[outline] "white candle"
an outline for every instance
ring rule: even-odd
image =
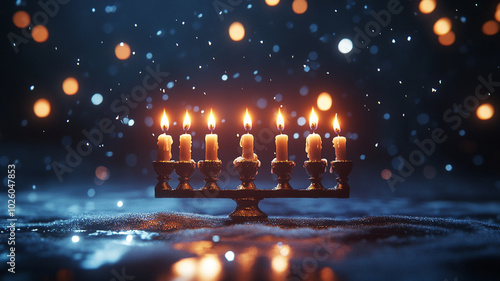
[[[315,131],[317,127],[318,123],[318,118],[315,113],[313,108],[312,110],[309,122],[313,133],[309,135],[306,139],[306,150],[309,161],[321,161],[322,140],[321,139],[320,135],[316,134]]]
[[[186,110],[186,115],[183,124],[184,131],[185,133],[180,136],[180,150],[179,161],[191,161],[191,149],[192,139],[191,135],[187,133],[190,127],[190,119],[187,111]]]
[[[253,135],[249,133],[252,127],[252,122],[248,113],[248,109],[246,109],[246,114],[244,120],[244,126],[247,133],[243,135],[242,136],[240,140],[240,145],[242,148],[242,157],[246,160],[255,160],[253,149],[254,143],[254,139]]]
[[[286,134],[282,134],[282,130],[284,129],[284,120],[282,117],[280,109],[279,110],[277,118],[277,125],[278,129],[281,133],[275,137],[276,151],[276,160],[279,161],[287,161],[288,159],[288,137]]]
[[[332,142],[334,147],[335,151],[336,160],[347,160],[346,151],[346,138],[342,136],[339,136],[340,130],[341,132],[336,113],[333,124],[334,130],[337,134],[337,137],[334,137]]]
[[[215,129],[215,120],[213,116],[212,110],[211,110],[208,122],[208,126],[210,131],[210,134],[205,135],[205,147],[206,151],[205,156],[205,160],[218,160],[218,136],[217,134],[213,134],[213,130]]]
[[[171,136],[166,134],[169,128],[169,123],[166,114],[165,110],[161,121],[161,127],[164,132],[164,133],[158,136],[158,140],[157,144],[158,146],[158,150],[157,161],[170,161],[172,156],[171,149],[171,145],[172,147],[173,140]]]

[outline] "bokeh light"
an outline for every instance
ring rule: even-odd
[[[495,13],[495,17],[496,21],[500,22],[500,9],[497,9]]]
[[[46,27],[42,25],[38,25],[34,27],[33,26],[32,32],[33,33],[31,33],[34,40],[35,41],[39,43],[45,42],[48,38],[49,37],[49,33]]]
[[[105,181],[105,180],[109,179],[110,175],[108,168],[107,168],[103,166],[98,166],[95,171],[95,176],[101,180]]]
[[[62,86],[63,90],[66,95],[73,95],[77,93],[78,92],[79,86],[78,82],[75,78],[71,77],[68,77],[63,81]]]
[[[419,9],[421,13],[425,14],[429,14],[433,12],[435,10],[436,6],[436,1],[434,0],[422,0],[419,5]]]
[[[18,11],[15,13],[14,14],[12,19],[15,26],[19,28],[24,28],[30,25],[30,17],[28,13],[24,11],[20,10],[22,11]]]
[[[347,38],[345,38],[341,40],[338,45],[338,49],[341,53],[346,54],[352,51],[353,47],[353,44],[351,40]]]
[[[491,104],[487,103],[483,104],[477,108],[476,113],[477,117],[482,120],[487,120],[493,117],[494,113],[494,108]]]
[[[48,100],[41,98],[43,99],[38,99],[34,104],[34,105],[33,109],[36,116],[40,118],[42,118],[46,117],[50,114],[51,108],[50,102]]]
[[[439,43],[444,46],[448,46],[452,45],[455,41],[455,39],[456,37],[454,32],[452,31],[449,32],[443,35],[440,35],[438,38]]]
[[[131,53],[131,49],[129,45],[127,43],[121,42],[115,46],[115,53],[116,57],[120,60],[125,60],[129,58]]]
[[[239,22],[234,22],[230,25],[229,30],[229,34],[230,38],[234,41],[239,41],[243,39],[245,35],[245,30],[243,25]]]
[[[383,169],[381,173],[381,177],[385,180],[387,180],[391,178],[392,177],[392,173],[391,171],[387,169]]]
[[[331,108],[332,104],[332,99],[330,94],[326,92],[324,92],[320,94],[317,99],[317,105],[320,110],[325,111],[329,110]]]
[[[275,5],[279,4],[280,0],[265,0],[266,4],[270,6],[277,6]]]
[[[482,27],[482,32],[486,35],[494,35],[498,33],[499,31],[499,25],[496,21],[492,20],[485,22]]]
[[[449,32],[451,29],[452,24],[450,19],[446,17],[443,17],[436,21],[433,27],[433,30],[436,35],[443,35]]]
[[[292,4],[292,8],[295,13],[298,14],[302,14],[306,12],[308,7],[308,4],[306,0],[294,0]]]

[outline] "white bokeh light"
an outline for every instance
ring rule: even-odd
[[[346,54],[352,51],[353,47],[353,43],[352,42],[350,39],[345,38],[341,40],[338,45],[338,49],[341,53]]]

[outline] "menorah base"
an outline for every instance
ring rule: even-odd
[[[234,220],[258,220],[267,219],[268,216],[258,207],[258,203],[263,199],[249,198],[239,198],[237,199],[233,199],[237,204],[236,208],[233,212],[229,214],[229,217]]]

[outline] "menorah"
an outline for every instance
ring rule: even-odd
[[[217,183],[222,166],[222,160],[201,160],[197,163],[193,161],[153,161],[154,170],[158,175],[158,182],[155,187],[155,198],[192,198],[233,199],[236,203],[236,209],[228,216],[234,220],[264,220],[268,216],[258,207],[258,203],[265,198],[349,198],[350,190],[348,183],[348,178],[353,166],[353,162],[348,160],[335,160],[330,162],[330,173],[336,174],[336,185],[331,188],[325,188],[322,183],[322,177],[326,171],[328,162],[324,159],[315,161],[304,161],[304,167],[310,176],[310,186],[304,189],[294,189],[290,184],[290,175],[296,163],[292,161],[272,161],[272,173],[277,175],[277,185],[272,189],[258,189],[254,182],[260,164],[259,160],[248,160],[241,158],[233,161],[242,183],[234,189],[220,189]],[[190,178],[197,167],[205,177],[205,186],[195,190],[190,183]],[[179,183],[174,190],[169,184],[173,170],[178,175]]]

